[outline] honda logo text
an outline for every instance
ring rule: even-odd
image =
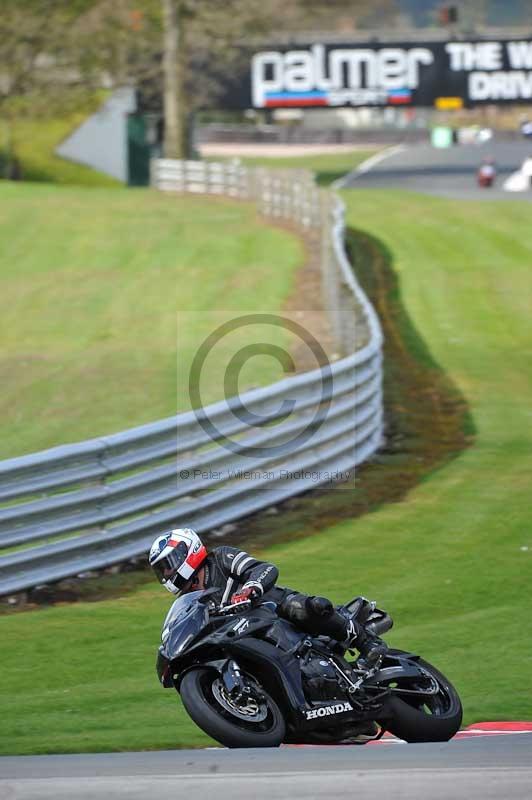
[[[348,702],[344,702],[333,705],[314,709],[306,712],[306,719],[309,720],[320,717],[323,717],[349,711],[352,711],[352,705]]]

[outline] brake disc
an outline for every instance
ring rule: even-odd
[[[224,709],[240,719],[250,722],[258,723],[266,719],[268,711],[267,707],[265,703],[260,703],[251,695],[246,695],[244,700],[234,700],[227,691],[221,680],[218,678],[212,683],[212,691],[213,695],[217,701]]]

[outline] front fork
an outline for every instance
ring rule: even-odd
[[[228,694],[235,703],[241,702],[246,699],[252,694],[252,690],[243,677],[239,666],[236,661],[232,659],[228,659],[222,666],[221,671],[221,679]],[[263,698],[253,691],[253,693],[259,701]]]

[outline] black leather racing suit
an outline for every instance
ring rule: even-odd
[[[233,594],[237,593],[245,586],[253,586],[262,598],[276,603],[279,616],[289,620],[302,630],[313,635],[326,635],[343,642],[354,635],[353,623],[337,611],[327,598],[304,595],[291,589],[275,586],[279,571],[275,565],[254,558],[244,551],[230,546],[220,546],[211,551],[204,563],[205,570],[204,577],[205,588],[220,588],[222,603],[229,603]]]

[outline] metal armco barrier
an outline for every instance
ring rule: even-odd
[[[317,188],[310,173],[291,171],[286,173],[201,162],[176,162],[162,159],[152,164],[152,184],[160,190],[219,194],[258,202],[261,212],[268,217],[289,219],[313,234],[320,249],[325,302],[336,337],[346,355],[328,367],[316,369],[205,407],[200,413],[192,411],[109,436],[0,462],[0,595],[10,594],[92,570],[100,569],[146,553],[155,535],[178,525],[188,525],[204,533],[244,517],[348,473],[376,452],[382,442],[381,331],[375,312],[356,281],[344,249],[344,208],[335,194]],[[282,401],[293,404],[288,418]],[[262,424],[253,424],[253,414],[261,416]]]

